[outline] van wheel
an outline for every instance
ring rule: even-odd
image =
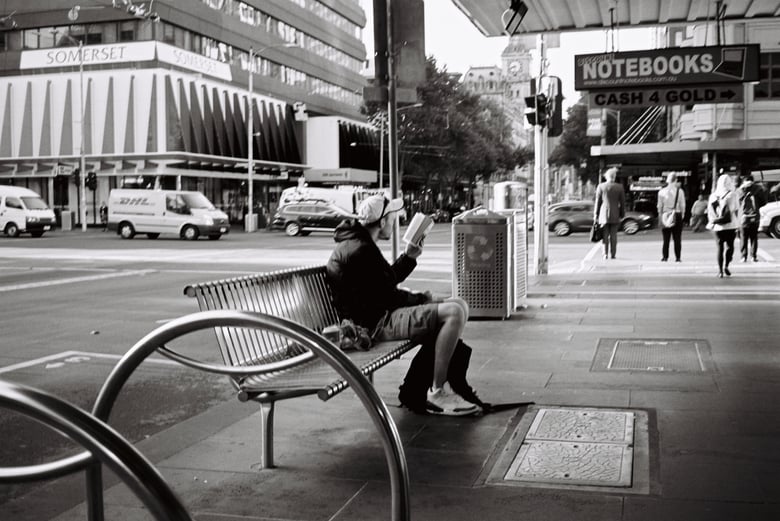
[[[146,234],[148,238],[153,240],[158,238],[160,234],[161,233],[148,233]]]
[[[31,236],[34,238],[39,238],[43,236],[44,232],[42,231],[34,231],[36,232],[31,232]]]
[[[300,228],[299,224],[297,222],[291,221],[292,222],[288,222],[285,226],[285,233],[289,236],[295,236],[299,235],[301,231]]]
[[[221,234],[213,234],[208,236],[208,238],[211,240],[218,240],[221,238]]]
[[[18,237],[20,232],[18,226],[14,223],[8,223],[5,229],[5,233],[10,237]]]
[[[187,240],[196,240],[199,236],[199,231],[196,227],[191,225],[188,225],[183,228],[181,237]]]
[[[118,232],[120,236],[124,239],[133,239],[135,235],[134,227],[130,223],[124,222],[119,225]]]

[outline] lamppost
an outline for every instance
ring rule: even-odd
[[[286,42],[284,43],[269,45],[261,48],[255,52],[251,46],[249,50],[248,68],[247,113],[247,129],[248,161],[247,165],[248,201],[248,207],[244,225],[245,227],[245,232],[252,232],[256,231],[256,226],[253,208],[254,204],[253,175],[254,168],[253,147],[254,135],[252,107],[253,93],[254,55],[260,56],[266,49],[281,47],[298,47],[298,44],[294,42]]]
[[[67,33],[62,33],[63,37],[78,45],[79,71],[79,80],[80,102],[79,106],[80,118],[80,138],[79,153],[80,159],[79,174],[79,193],[80,207],[79,211],[82,231],[87,232],[86,203],[86,171],[85,148],[85,116],[83,80],[83,67],[84,63],[83,56],[83,40],[77,40]],[[54,30],[55,39],[57,34]]]

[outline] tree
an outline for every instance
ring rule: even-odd
[[[417,89],[421,106],[406,109],[399,113],[398,129],[399,143],[399,169],[405,179],[417,179],[420,185],[426,187],[438,187],[440,192],[449,191],[454,194],[463,186],[468,186],[472,192],[477,179],[486,179],[496,172],[501,172],[514,167],[517,154],[511,149],[508,137],[511,131],[509,123],[502,110],[495,104],[471,94],[460,84],[457,76],[438,68],[434,58],[429,57],[426,64],[426,82]],[[378,104],[370,104],[366,108],[370,120],[385,107]]]
[[[600,137],[590,137],[586,136],[587,126],[587,114],[588,110],[587,101],[581,98],[576,104],[568,109],[567,116],[563,126],[563,132],[557,145],[549,157],[549,163],[556,166],[573,165],[578,168],[578,172],[582,181],[590,181],[597,185],[599,178],[599,159],[590,156],[590,147],[600,143]]]

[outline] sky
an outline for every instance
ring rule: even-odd
[[[450,72],[464,73],[472,66],[501,66],[501,54],[508,42],[508,37],[485,37],[471,24],[463,13],[449,0],[425,0],[425,36],[426,55],[434,56],[439,67],[445,67]],[[606,35],[604,30],[561,34],[561,47],[557,49],[548,49],[547,55],[549,64],[548,74],[560,77],[563,84],[564,106],[568,107],[576,103],[580,96],[573,88],[574,78],[574,55],[603,52],[606,48]],[[620,29],[617,34],[616,43],[619,51],[626,51],[652,47],[651,31],[647,29]],[[373,56],[373,40],[372,1],[364,0],[363,5],[369,19],[364,35],[364,40],[369,52],[368,57]],[[534,60],[532,72],[535,76],[539,69],[538,60]]]

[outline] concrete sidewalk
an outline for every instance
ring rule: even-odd
[[[474,349],[469,378],[484,400],[494,402],[535,401],[536,406],[471,418],[418,416],[398,407],[396,393],[411,356],[378,372],[374,383],[386,401],[402,436],[411,476],[412,519],[465,521],[576,520],[752,521],[780,519],[780,342],[780,275],[775,260],[733,265],[733,278],[716,279],[711,241],[686,244],[682,263],[662,263],[640,245],[620,244],[617,260],[603,260],[597,254],[551,275],[532,278],[526,307],[505,320],[472,320],[464,337]],[[140,443],[139,447],[156,464],[198,520],[377,520],[390,518],[390,485],[383,452],[371,421],[354,394],[347,391],[325,404],[313,396],[280,402],[275,417],[275,457],[278,468],[259,471],[258,407],[231,401]],[[633,411],[645,421],[635,423],[636,440],[644,440],[646,454],[635,444],[633,485],[624,488],[513,482],[499,479],[510,448],[528,429],[529,419],[541,408],[579,410]],[[616,339],[696,341],[701,346],[702,371],[670,371],[663,367],[629,371],[600,369],[601,347]],[[84,497],[81,477],[64,479],[13,503],[13,520],[85,519],[83,503],[61,513],[68,500]],[[107,519],[150,519],[125,487],[117,484],[106,491]]]

